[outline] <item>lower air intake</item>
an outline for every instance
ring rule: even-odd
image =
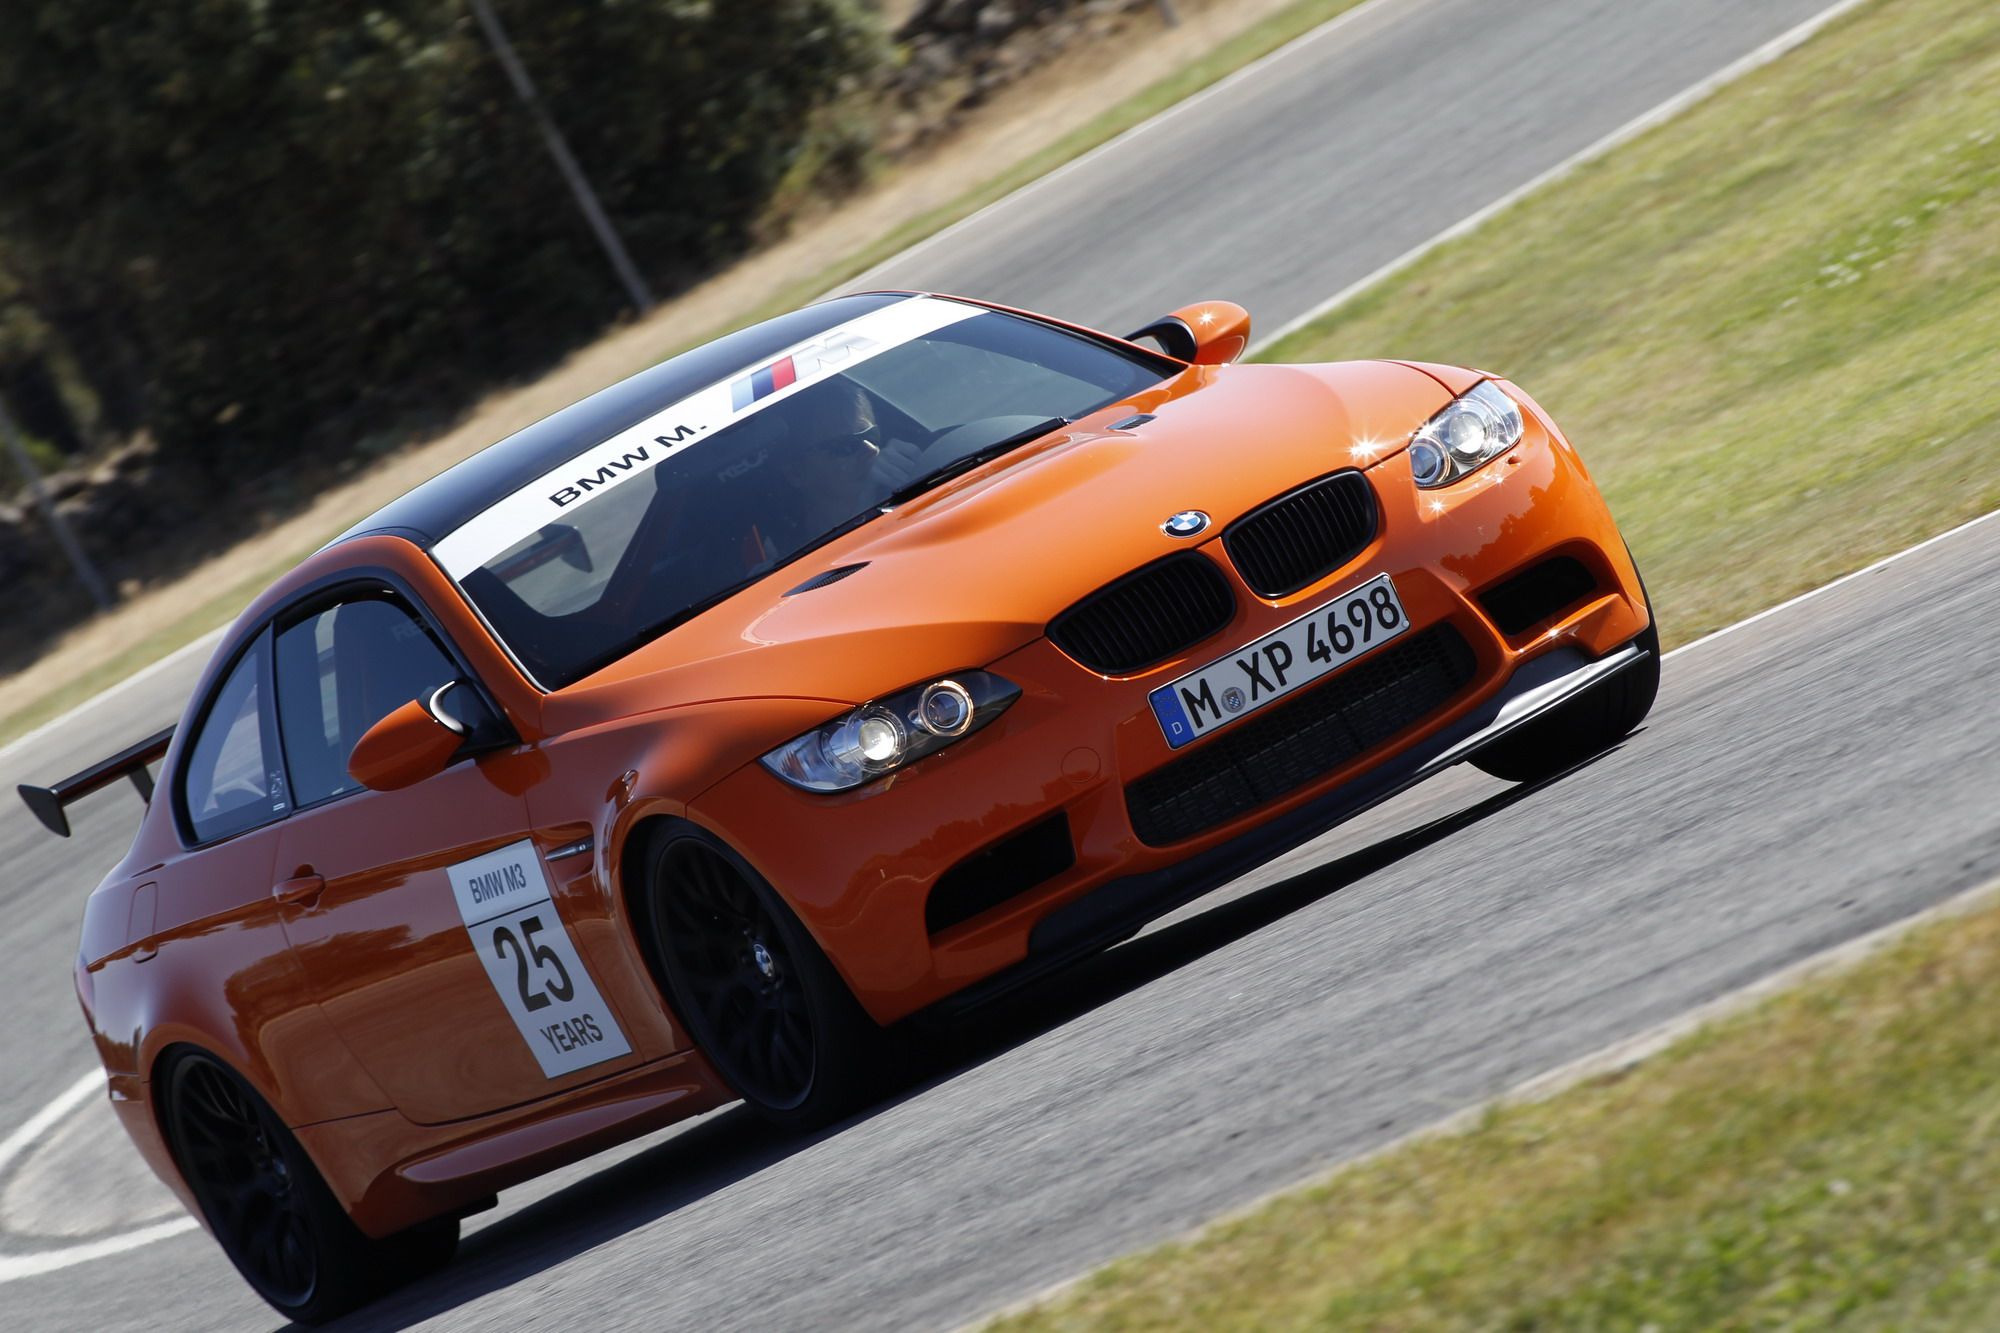
[[[1596,579],[1582,562],[1568,555],[1551,557],[1480,593],[1477,599],[1497,628],[1505,635],[1515,636],[1568,609],[1597,591]]]
[[[1060,812],[973,854],[941,875],[925,902],[926,929],[933,937],[1037,886],[1069,869],[1074,863],[1074,850],[1067,814]]]

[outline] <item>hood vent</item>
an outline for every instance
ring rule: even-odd
[[[869,562],[864,561],[858,563],[836,567],[821,572],[789,590],[783,595],[791,596],[824,587],[841,580],[865,568]]]

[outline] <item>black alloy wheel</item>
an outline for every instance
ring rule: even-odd
[[[865,1014],[809,934],[771,888],[736,856],[704,837],[684,834],[661,839],[651,856],[651,916],[656,951],[677,1008],[704,1053],[733,1089],[766,1119],[794,1129],[825,1124],[858,1103],[871,1081],[880,1029]]]
[[[206,1054],[187,1052],[176,1059],[164,1077],[166,1126],[171,1151],[219,1245],[244,1278],[277,1311],[300,1323],[316,1324],[349,1311],[393,1287],[444,1265],[456,1250],[458,1218],[441,1218],[378,1242],[365,1236],[338,1205],[308,1155],[267,1103],[235,1072]]]
[[[188,1057],[175,1066],[172,1082],[172,1120],[177,1158],[219,1242],[246,1277],[273,1304],[284,1310],[309,1305],[319,1285],[319,1266],[303,1195],[282,1141],[290,1138],[272,1115],[235,1076],[205,1057]]]

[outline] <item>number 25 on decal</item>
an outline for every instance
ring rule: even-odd
[[[547,1007],[553,999],[567,1003],[574,997],[573,983],[559,955],[546,944],[536,943],[535,936],[544,927],[538,915],[521,919],[519,938],[504,924],[493,931],[493,945],[496,957],[504,961],[511,951],[516,961],[518,989],[527,1010],[532,1011]],[[536,988],[532,982],[539,980],[546,966],[554,968],[555,980],[542,980],[541,988]]]

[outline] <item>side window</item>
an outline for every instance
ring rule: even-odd
[[[387,714],[457,678],[460,672],[423,626],[404,606],[382,594],[339,604],[282,630],[276,640],[278,716],[294,798],[302,807],[357,788],[347,771],[349,756],[364,733]]]
[[[186,811],[198,842],[207,842],[258,826],[285,813],[287,806],[284,778],[267,730],[265,703],[266,649],[262,640],[244,655],[219,691],[197,735],[184,773],[183,796]]]

